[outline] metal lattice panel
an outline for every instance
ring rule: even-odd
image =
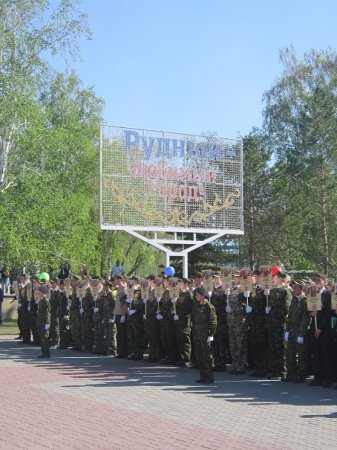
[[[211,136],[199,136],[102,125],[101,130],[101,227],[112,229],[122,229],[126,227],[142,230],[216,232],[225,230],[229,233],[242,234],[243,230],[242,199],[242,146],[240,140],[233,140]]]

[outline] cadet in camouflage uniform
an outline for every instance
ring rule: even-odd
[[[248,337],[251,363],[254,370],[250,375],[252,376],[261,377],[265,376],[267,372],[267,363],[268,343],[267,339],[268,337],[266,327],[266,315],[265,311],[266,305],[266,297],[263,290],[260,285],[260,272],[256,270],[253,274],[253,280],[254,286],[249,303],[252,308],[252,312],[247,316],[248,330]]]
[[[102,281],[97,279],[93,279],[91,283],[93,291],[93,296],[97,288],[97,299],[94,295],[93,300],[93,334],[94,338],[93,345],[93,352],[99,354],[105,354],[104,330],[105,331],[104,321],[103,304],[103,288]]]
[[[30,331],[33,337],[33,339],[32,344],[39,345],[40,345],[40,340],[37,323],[38,305],[38,304],[34,296],[34,291],[32,285],[30,290],[31,294],[31,298],[29,300],[27,296],[28,303],[28,307],[27,308],[28,312],[29,322]]]
[[[176,312],[173,318],[174,320],[175,333],[178,355],[178,365],[181,367],[189,367],[191,358],[191,316],[193,304],[192,294],[190,290],[191,280],[183,278],[181,282],[179,297],[175,306]]]
[[[90,280],[88,276],[84,276],[85,290],[85,296],[82,301],[82,307],[83,311],[81,315],[81,331],[82,351],[92,352],[94,338],[93,333],[93,314],[94,302],[90,285]]]
[[[307,309],[307,299],[303,291],[304,283],[295,281],[292,283],[293,295],[289,309],[289,313],[286,323],[286,331],[285,335],[286,345],[286,363],[287,375],[282,379],[285,381],[291,381],[299,383],[304,382],[308,374],[308,366],[307,366],[309,346],[307,331],[310,323],[310,315]]]
[[[169,281],[168,277],[163,277],[164,292],[163,293],[159,304],[160,312],[159,316],[163,318],[160,321],[160,332],[161,344],[163,349],[164,357],[160,362],[162,364],[168,364],[173,365],[176,363],[177,355],[177,349],[176,344],[174,322],[173,318],[174,312],[174,306],[171,301],[168,287],[169,285]]]
[[[210,344],[216,330],[217,325],[217,321],[215,309],[211,303],[207,300],[208,292],[202,287],[195,288],[196,301],[193,306],[192,312],[193,332],[193,344],[195,357],[200,371],[200,378],[195,382],[209,384],[214,382],[213,369],[213,358]]]
[[[237,284],[230,293],[229,300],[230,311],[227,315],[229,339],[229,345],[232,362],[228,369],[229,372],[235,374],[244,374],[247,369],[247,335],[246,312],[246,299],[243,292],[240,291],[240,287]],[[236,276],[236,283],[240,281]]]
[[[269,334],[268,339],[269,343],[268,360],[268,372],[267,376],[270,378],[281,377],[285,370],[285,325],[288,312],[292,297],[292,292],[284,285],[285,273],[279,272],[273,276],[273,283],[274,287],[270,290],[270,309],[268,331]]]
[[[38,312],[37,321],[39,333],[41,344],[41,348],[42,354],[38,357],[43,358],[50,358],[50,342],[49,338],[50,318],[50,304],[47,296],[49,289],[48,285],[42,284],[38,289],[39,300],[38,301]]]
[[[77,295],[77,291],[79,284],[79,280],[76,275],[72,280],[71,284],[72,286],[72,290],[70,310],[70,323],[71,337],[73,346],[73,350],[81,350],[81,319],[80,310],[81,306],[79,297]]]
[[[148,341],[149,350],[149,356],[146,362],[158,362],[162,355],[160,336],[160,321],[156,319],[158,306],[155,295],[155,288],[154,284],[155,277],[152,275],[148,277],[149,283],[149,297],[146,304],[146,315],[144,318],[144,326]]]
[[[21,326],[20,333],[22,337],[22,343],[26,344],[30,344],[31,338],[28,307],[27,290],[27,286],[28,282],[26,276],[21,277],[21,285],[19,289],[19,294],[20,314],[20,318]]]
[[[128,354],[127,343],[127,305],[126,301],[127,299],[125,281],[122,276],[115,276],[116,291],[117,289],[116,298],[116,302],[115,311],[117,331],[117,353],[118,358],[126,358]]]
[[[116,301],[114,296],[111,290],[112,285],[109,281],[105,281],[103,285],[102,297],[103,301],[103,313],[104,335],[104,354],[107,355],[117,356],[117,343],[116,339],[117,331],[115,320],[115,313]]]
[[[58,292],[59,292],[57,284],[55,280],[51,280],[50,299],[51,314],[50,323],[50,328],[49,332],[51,344],[53,346],[58,345],[59,341],[59,329],[58,306]]]
[[[65,280],[61,279],[59,284],[58,299],[58,306],[57,310],[59,327],[59,343],[58,348],[63,349],[67,349],[70,343],[70,331],[69,327],[70,319],[70,299],[67,298],[64,281]]]
[[[144,348],[143,346],[144,342],[143,337],[144,333],[143,320],[143,314],[144,312],[140,289],[135,289],[133,298],[131,302],[128,306],[128,323],[127,327],[128,345],[128,359],[139,360],[143,359],[143,354]]]
[[[226,371],[226,362],[228,358],[229,350],[229,342],[226,306],[227,297],[223,290],[220,278],[220,273],[215,273],[213,276],[213,280],[214,286],[211,298],[211,302],[216,311],[217,319],[217,327],[211,347],[214,360],[214,371],[218,371],[221,372]]]

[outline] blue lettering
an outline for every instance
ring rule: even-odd
[[[139,142],[139,135],[137,132],[129,130],[125,130],[124,132],[125,138],[125,147],[127,152],[130,152],[132,147],[137,145]],[[133,136],[133,140],[132,138]]]
[[[162,156],[163,156],[163,144],[165,140],[164,138],[157,138],[157,149],[156,158],[158,158]]]
[[[209,159],[212,160],[220,160],[221,158],[221,149],[220,144],[210,144],[209,149]]]
[[[182,159],[184,156],[184,141],[182,140],[172,139],[173,145],[173,157],[177,157],[180,156]],[[179,156],[178,153],[180,149],[180,154]]]
[[[145,154],[145,159],[146,161],[150,160],[152,151],[153,149],[155,138],[151,137],[147,138],[143,136],[141,138],[141,144],[144,150]]]

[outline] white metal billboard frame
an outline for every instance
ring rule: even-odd
[[[102,176],[100,176],[100,226],[102,230],[107,230],[124,231],[133,236],[164,252],[166,259],[166,266],[170,266],[170,257],[183,257],[183,277],[188,277],[188,253],[202,246],[220,238],[225,235],[242,235],[245,233],[240,230],[224,229],[208,229],[192,228],[184,229],[180,227],[143,227],[137,226],[107,225],[103,224],[102,215]],[[102,174],[103,128],[109,125],[103,123],[100,127],[100,175]],[[243,149],[242,140],[227,139],[240,142],[240,154],[241,162],[243,159]],[[172,238],[160,238],[157,234],[161,232],[172,235]],[[168,246],[177,245],[183,248],[179,251],[172,251]],[[243,191],[241,188],[241,214],[243,217]],[[135,129],[131,127],[113,125],[113,127],[124,129]],[[147,129],[147,131],[161,133],[165,133],[164,131]],[[243,163],[241,166],[241,179],[243,185]],[[185,234],[192,235],[192,238],[186,239],[182,236]],[[150,238],[140,233],[145,232],[153,235]],[[202,236],[202,239],[198,239],[198,235],[210,235],[206,238]],[[179,133],[175,132],[175,134],[186,135],[183,133]],[[181,233],[182,237],[178,237]]]

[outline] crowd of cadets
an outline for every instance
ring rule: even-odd
[[[201,376],[196,382],[213,383],[213,371],[225,371],[237,375],[244,374],[249,368],[251,376],[277,378],[287,382],[303,383],[308,376],[314,375],[310,385],[329,387],[337,380],[336,312],[331,309],[332,288],[328,286],[327,278],[321,274],[315,281],[308,279],[294,281],[282,271],[273,272],[271,289],[266,291],[261,284],[261,274],[258,269],[251,274],[252,290],[247,292],[242,287],[242,272],[232,273],[233,284],[225,287],[219,273],[212,273],[212,288],[205,289],[204,273],[198,273],[193,280],[150,276],[144,280],[134,277],[126,280],[121,274],[107,281],[97,278],[91,279],[88,275],[63,279],[31,281],[25,274],[20,278],[17,288],[19,337],[23,343],[41,345],[42,353],[39,357],[50,357],[50,345],[62,349],[71,348],[76,351],[83,351],[140,361],[145,353],[147,362],[198,368]],[[321,300],[321,310],[309,312],[307,306],[307,294],[315,285]]]

